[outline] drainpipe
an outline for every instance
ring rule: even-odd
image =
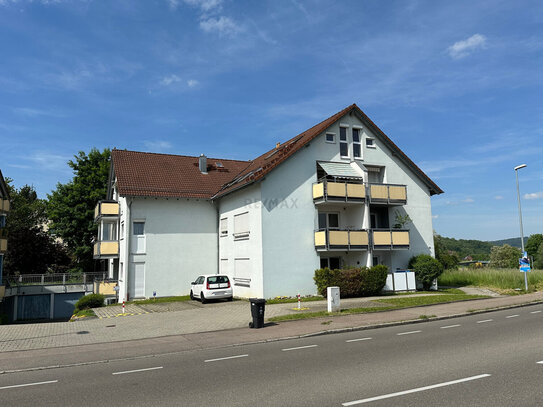
[[[217,238],[216,236],[217,242],[217,254],[216,258],[217,264],[217,274],[220,274],[220,222],[220,215],[219,206],[217,202],[212,200],[211,202],[212,202],[216,209],[217,229],[216,227],[217,233]]]
[[[370,191],[368,181],[369,183],[369,178],[368,171],[364,168],[363,176],[363,180],[366,186],[366,198],[364,202],[364,206],[363,229],[368,230],[369,244],[367,255],[366,263],[366,267],[373,267],[373,256],[372,237],[370,231],[371,227],[370,212]]]
[[[128,288],[129,262],[130,249],[131,223],[131,212],[132,198],[127,198],[127,205],[125,227],[125,248],[124,252],[123,273],[123,281],[119,280],[119,301],[123,301],[128,300]]]

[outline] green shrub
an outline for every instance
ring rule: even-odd
[[[76,303],[74,312],[75,312],[92,308],[96,308],[104,306],[105,296],[102,294],[90,294],[80,298]]]
[[[9,315],[1,313],[3,314],[0,314],[0,325],[8,324],[8,316]]]
[[[424,290],[429,290],[433,283],[433,281],[443,273],[444,269],[443,265],[437,260],[431,256],[424,254],[419,255],[415,256],[410,259],[408,267],[414,271],[417,279],[422,283]]]
[[[336,286],[340,288],[340,294],[342,298],[373,295],[379,293],[385,285],[388,272],[388,268],[382,264],[369,269],[365,267],[359,268],[341,269],[331,270],[327,268],[316,270],[314,278],[319,295],[327,296],[327,287],[332,286]]]

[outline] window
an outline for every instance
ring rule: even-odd
[[[333,270],[335,269],[339,269],[340,267],[341,259],[338,257],[331,257],[329,258],[321,258],[320,261],[321,268],[328,268]]]
[[[250,232],[249,227],[249,211],[244,213],[240,214],[234,216],[234,238],[247,238]]]
[[[340,140],[339,144],[340,148],[340,156],[343,157],[348,157],[348,149],[347,132],[347,128],[345,127],[340,127]]]
[[[0,228],[2,228],[6,226],[6,215],[0,215]]]
[[[228,222],[227,218],[223,218],[221,219],[220,220],[220,236],[227,236],[228,234]]]
[[[115,223],[103,223],[102,228],[102,240],[105,241],[112,241],[117,240],[117,224]]]
[[[319,213],[318,216],[318,226],[319,230],[322,229],[328,228],[337,229],[339,228],[339,213]]]
[[[145,222],[133,222],[133,234],[136,235],[144,235],[144,228]]]
[[[333,133],[326,133],[326,139],[325,139],[327,143],[335,143],[335,134]]]
[[[371,148],[376,148],[375,141],[375,139],[371,138],[366,138],[366,147]]]
[[[353,134],[352,132],[353,140],[353,157],[356,158],[361,158],[361,146],[360,133],[360,129],[354,128],[353,129]]]

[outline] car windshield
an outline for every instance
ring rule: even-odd
[[[208,283],[211,284],[228,283],[229,281],[228,277],[224,276],[211,276],[213,277],[208,277]]]

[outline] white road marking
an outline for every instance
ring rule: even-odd
[[[417,330],[415,331],[411,331],[399,333],[395,334],[399,336],[403,335],[406,335],[418,333],[422,332],[421,330]]]
[[[535,311],[529,312],[532,314],[540,313],[543,311],[540,310]]]
[[[506,318],[512,318],[520,316],[517,314],[513,315],[506,316]]]
[[[492,319],[489,319],[485,320],[477,321],[477,323],[482,323],[491,322],[494,320]]]
[[[243,355],[238,355],[234,356],[219,358],[206,360],[204,361],[205,363],[210,362],[220,361],[225,360],[233,359],[246,357],[250,356],[247,354],[241,354]]]
[[[535,362],[538,364],[543,364],[543,361],[538,361],[540,362]]]
[[[31,383],[15,385],[0,387],[0,390],[13,388],[17,388],[31,386],[41,385],[46,384],[57,383],[58,381],[59,380],[55,380],[51,381],[48,381]]]
[[[349,406],[371,402],[414,393],[433,389],[447,386],[479,379],[491,376],[490,374],[483,374],[479,375],[461,379],[451,381],[428,386],[413,389],[379,396],[368,398],[350,402],[342,403],[343,406]]]
[[[287,348],[281,350],[283,351],[289,351],[302,349],[313,348],[319,346],[317,345],[308,345],[306,346],[297,347],[291,348]]]
[[[161,369],[163,368],[161,365],[160,367],[156,367],[139,369],[127,371],[115,372],[111,374],[113,375],[117,375],[134,373],[139,372],[155,370]]]
[[[373,338],[369,337],[366,337],[364,338],[360,338],[356,339],[346,340],[347,343],[354,342],[370,340]]]
[[[443,326],[439,328],[444,329],[459,327],[462,325],[459,324],[455,324],[453,325]]]

